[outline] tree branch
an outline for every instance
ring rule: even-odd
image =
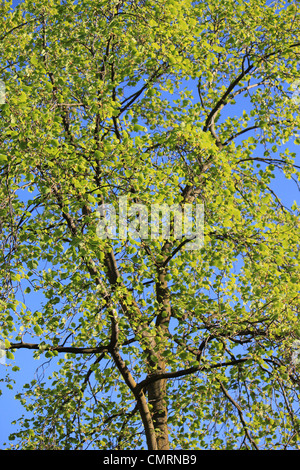
[[[61,353],[84,354],[91,354],[109,352],[109,346],[84,347],[66,346],[44,346],[38,343],[26,343],[22,341],[18,343],[10,343],[10,346],[5,350],[26,349],[45,351],[55,351]]]
[[[229,96],[231,92],[236,86],[254,67],[253,63],[252,65],[247,66],[247,69],[243,70],[229,86],[226,91],[209,114],[207,118],[204,126],[203,131],[206,132],[208,131],[211,125],[214,118],[222,107],[226,104],[226,101]]]
[[[232,404],[237,410],[244,430],[245,434],[250,442],[256,450],[260,450],[256,443],[252,438],[249,432],[247,424],[244,419],[241,407],[240,406],[231,396],[228,391],[224,386],[222,382],[218,379],[218,381],[221,387],[222,391],[225,396]]]
[[[137,387],[142,389],[146,387],[150,384],[158,380],[165,379],[179,378],[188,375],[206,370],[209,370],[221,367],[226,367],[232,365],[237,365],[243,363],[253,358],[249,357],[244,357],[246,358],[237,359],[221,363],[214,364],[210,366],[204,365],[200,366],[193,366],[189,368],[185,369],[177,370],[179,371],[161,373],[147,378],[137,384]]]

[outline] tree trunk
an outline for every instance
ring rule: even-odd
[[[158,275],[158,281],[156,285],[156,295],[158,303],[158,308],[156,326],[158,335],[157,336],[157,349],[156,360],[157,362],[152,364],[152,370],[147,377],[156,377],[160,374],[165,372],[166,368],[165,361],[161,353],[165,345],[165,340],[168,336],[169,333],[168,328],[171,315],[171,309],[168,288],[166,278],[166,268],[160,268]],[[157,445],[157,450],[169,450],[169,444],[167,418],[166,387],[166,379],[161,379],[149,384],[147,388],[148,392],[148,397],[154,428],[156,433]]]
[[[151,384],[147,387],[148,391],[148,400],[151,412],[154,428],[156,433],[157,447],[158,450],[168,450],[169,448],[168,428],[167,423],[167,408],[165,400],[166,394],[166,380],[164,379],[162,380],[157,380]]]

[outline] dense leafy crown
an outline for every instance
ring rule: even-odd
[[[106,449],[179,448],[183,449],[294,448],[299,447],[299,380],[297,361],[299,298],[299,209],[295,202],[290,208],[275,194],[276,177],[287,186],[298,182],[295,148],[300,124],[299,103],[292,96],[299,77],[300,21],[297,3],[232,0],[213,2],[209,0],[84,0],[80,2],[48,0],[36,3],[26,0],[12,11],[9,2],[1,2],[0,79],[5,83],[5,103],[0,106],[1,239],[0,268],[2,283],[0,305],[1,337],[7,350],[7,367],[16,369],[23,349],[32,349],[34,356],[51,363],[52,377],[37,376],[18,396],[27,410],[13,436],[13,447],[27,449]],[[129,204],[205,204],[204,245],[200,250],[185,250],[185,239],[174,238],[102,239],[97,235],[100,204],[112,204],[117,210],[120,196],[126,196]]]

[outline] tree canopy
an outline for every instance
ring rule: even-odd
[[[2,282],[0,304],[0,336],[6,351],[6,367],[12,380],[23,350],[32,350],[33,357],[53,364],[53,375],[28,382],[17,395],[25,409],[10,439],[9,449],[159,449],[297,449],[300,444],[299,425],[299,205],[287,205],[273,187],[278,177],[288,190],[299,182],[295,145],[299,144],[299,104],[294,91],[299,79],[300,21],[298,2],[243,0],[126,0],[40,1],[25,0],[13,10],[8,1],[1,2],[0,31],[0,77],[5,85],[5,101],[0,107],[0,220],[0,270]],[[204,207],[204,243],[196,249],[186,249],[191,242],[186,234],[179,240],[171,230],[167,237],[99,237],[100,205],[107,204],[118,210],[120,198],[149,209],[154,205]]]

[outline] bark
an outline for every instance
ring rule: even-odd
[[[148,449],[151,450],[158,450],[157,443],[153,422],[147,401],[144,393],[135,381],[127,367],[125,362],[122,358],[116,346],[112,346],[110,352],[125,382],[129,388],[132,392],[136,400],[137,404],[144,427]]]
[[[151,366],[154,371],[148,374],[149,378],[158,376],[165,373],[166,369],[165,361],[161,353],[165,347],[165,340],[169,335],[168,327],[171,315],[171,308],[167,283],[166,278],[167,271],[166,267],[160,267],[158,273],[158,281],[156,285],[156,295],[158,303],[158,311],[156,323],[157,331],[156,359],[157,363],[152,363]],[[159,450],[169,450],[169,442],[167,420],[166,385],[166,379],[159,379],[149,384],[147,388],[148,392],[148,398],[152,416],[153,424],[156,432],[157,448]]]
[[[157,447],[158,450],[168,450],[169,448],[168,428],[167,423],[167,408],[165,399],[166,395],[166,379],[157,380],[148,386],[148,401],[150,406],[152,418],[153,423],[156,435]]]

